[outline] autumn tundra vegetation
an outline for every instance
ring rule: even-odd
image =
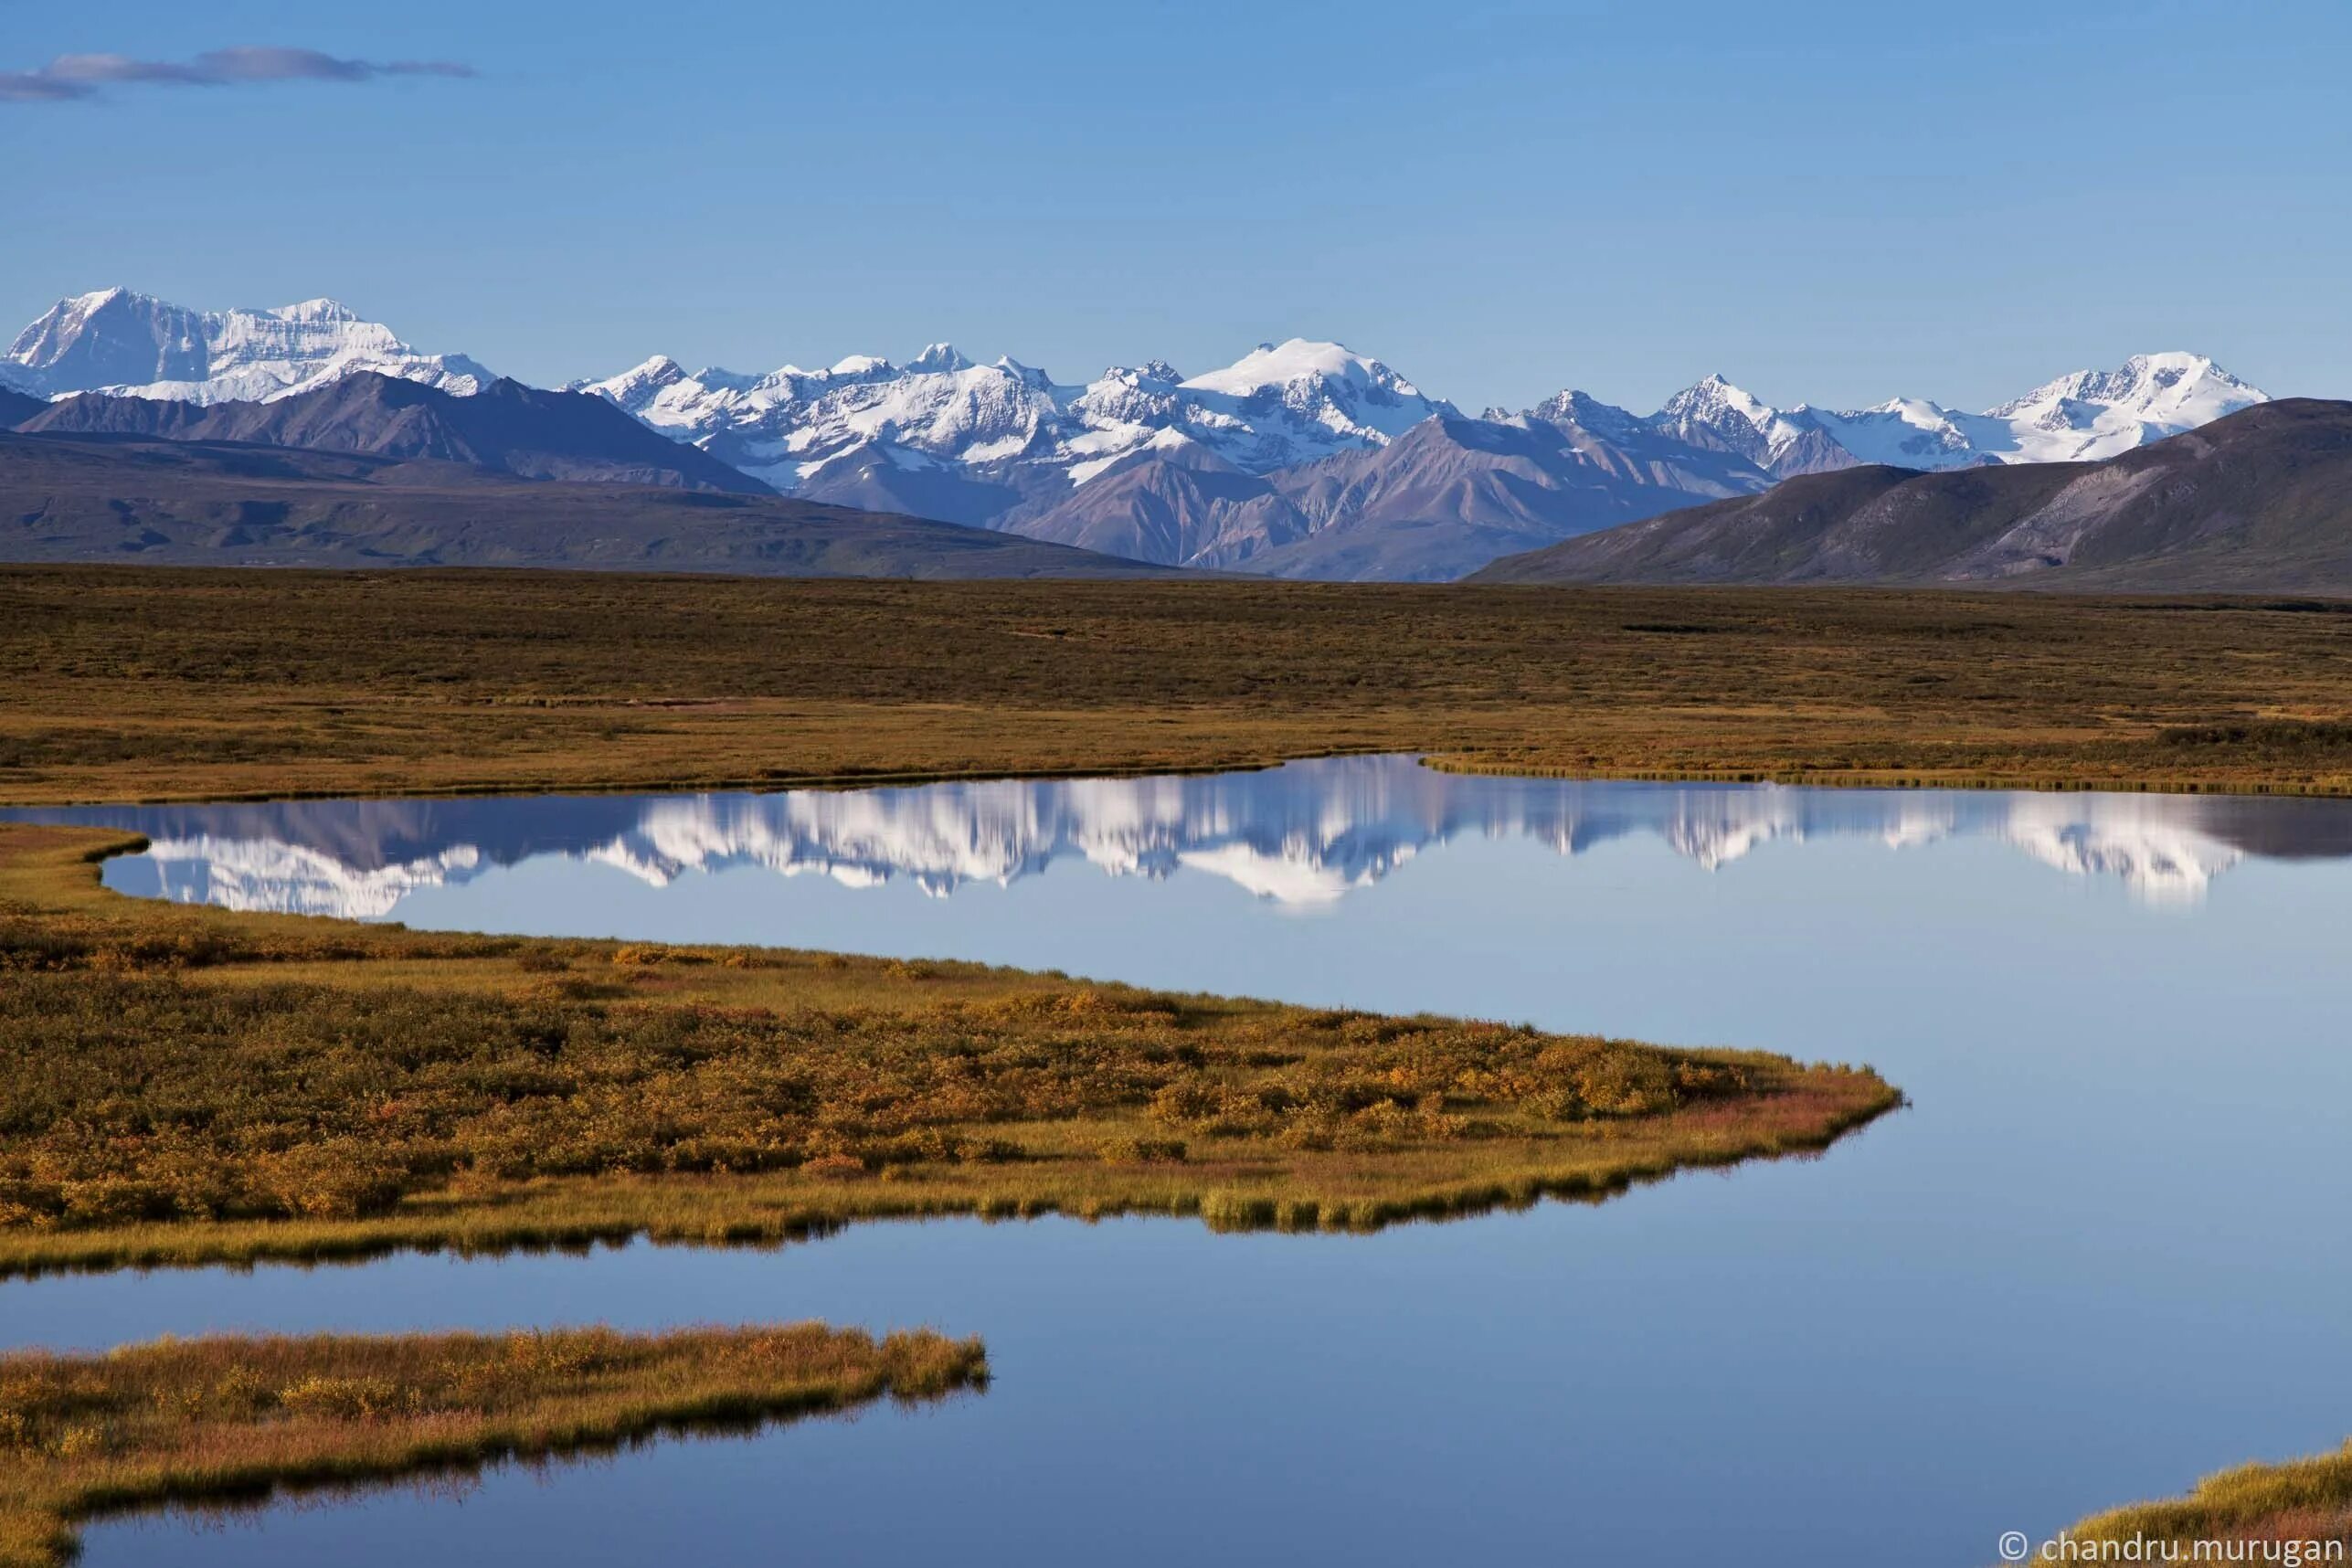
[[[2336,1452],[2286,1462],[2246,1464],[2206,1478],[2186,1497],[2124,1507],[2086,1519],[2067,1531],[2058,1549],[2072,1546],[2076,1555],[2049,1560],[2084,1562],[2223,1562],[2311,1564],[2352,1561],[2352,1442]]]
[[[771,950],[439,935],[297,916],[254,916],[122,898],[98,886],[95,858],[136,842],[106,832],[15,825],[0,834],[0,1270],[360,1255],[406,1246],[493,1247],[649,1236],[674,1241],[770,1242],[860,1219],[935,1213],[1192,1213],[1219,1227],[1361,1228],[1561,1196],[1598,1197],[1685,1167],[1816,1150],[1899,1103],[1896,1090],[1865,1067],[1805,1065],[1761,1053],[1662,1047],[1457,1019],[1388,1016],[1160,992],[983,967]]]
[[[0,1355],[0,1568],[49,1568],[77,1554],[79,1524],[101,1515],[165,1505],[251,1504],[281,1490],[331,1489],[618,1446],[669,1433],[741,1428],[777,1419],[843,1410],[884,1397],[913,1403],[984,1385],[989,1372],[980,1343],[916,1330],[885,1337],[805,1323],[784,1327],[700,1328],[641,1336],[601,1328],[516,1332],[164,1340],[92,1355],[17,1351]]]
[[[1448,767],[1622,778],[1771,779],[1787,782],[2154,788],[2346,793],[2352,785],[2352,600],[1824,589],[1498,588],[1254,581],[990,583],[814,581],[539,572],[333,572],[0,567],[0,801],[173,800],[614,788],[670,789],[1242,767],[1338,752],[1423,752]]]
[[[1509,1022],[1389,1016],[1162,992],[968,965],[747,948],[473,937],[137,903],[103,893],[93,869],[120,834],[0,827],[0,1273],[581,1244],[626,1238],[762,1245],[889,1216],[1169,1213],[1226,1227],[1358,1229],[1557,1197],[1596,1199],[1681,1169],[1816,1150],[1900,1102],[1870,1069],[1546,1033]],[[2352,794],[2352,612],[2341,600],[1780,589],[1500,588],[1254,582],[909,584],[490,572],[318,573],[12,567],[0,571],[0,799],[16,802],[800,784],[1237,767],[1340,752],[1415,752],[1463,771],[1797,781]],[[110,1509],[387,1476],[613,1440],[716,1408],[747,1416],[960,1386],[985,1372],[976,1347],[895,1336],[882,1341],[782,1330],[836,1372],[752,1369],[724,1334],[624,1342],[535,1370],[524,1340],[220,1340],[0,1361],[0,1562],[48,1562],[70,1550],[73,1521]],[[2188,1497],[2086,1520],[2080,1539],[2342,1539],[2352,1512],[2352,1462],[2340,1456],[2225,1472]]]

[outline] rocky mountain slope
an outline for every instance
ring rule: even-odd
[[[1138,453],[1097,476],[1050,510],[1010,523],[1014,533],[1139,556],[1298,577],[1448,580],[1501,554],[1710,498],[1749,493],[1770,485],[1770,476],[1737,457],[1689,447],[1651,433],[1637,421],[1591,429],[1563,406],[1556,418],[1433,417],[1387,443],[1262,475],[1251,475],[1187,444]]]
[[[364,370],[267,402],[195,403],[84,392],[45,404],[26,398],[31,413],[13,423],[24,431],[138,436],[181,441],[236,442],[471,464],[523,478],[653,485],[748,493],[770,493],[766,487],[694,447],[668,440],[598,397],[535,389],[501,377],[471,396],[459,396],[425,384]]]
[[[0,433],[0,561],[314,567],[500,566],[722,572],[779,576],[948,577],[1127,577],[1166,571],[1059,546],[927,520],[868,514],[779,497],[626,484],[525,481],[463,464],[238,444],[157,440],[128,436]]]
[[[2221,589],[2352,594],[2352,403],[2290,398],[2261,405],[2101,462],[1990,465],[1929,473],[1877,465],[1792,478],[1768,493],[1679,511],[1497,561],[1470,580],[1503,583],[1816,583],[1962,584],[2131,590]]]

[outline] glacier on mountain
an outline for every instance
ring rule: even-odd
[[[278,308],[199,313],[119,287],[62,300],[21,332],[0,361],[0,376],[17,389],[50,398],[88,391],[196,403],[275,400],[363,370],[415,380],[460,395],[476,394],[495,379],[482,366],[461,355],[422,355],[379,323],[368,322],[334,300],[316,299]]]
[[[1263,473],[1348,450],[1381,445],[1451,405],[1429,398],[1391,368],[1335,344],[1294,341],[1262,345],[1233,366],[1186,380],[1162,360],[1110,368],[1091,383],[1069,386],[1009,357],[978,366],[947,344],[934,344],[904,366],[862,355],[814,373],[789,366],[758,377],[710,369],[691,373],[662,355],[613,377],[573,382],[568,388],[603,396],[655,429],[694,443],[780,489],[805,492],[846,458],[881,456],[903,467],[905,452],[955,465],[986,480],[1015,462],[1053,478],[1063,490],[1086,482],[1125,457],[1189,440],[1247,472]],[[1037,473],[1010,485],[1025,495],[1041,488]]]
[[[1654,419],[1668,429],[1712,436],[1776,474],[1805,471],[1790,465],[1790,455],[1813,435],[1825,438],[1853,461],[1936,471],[1984,462],[2092,461],[2107,459],[2267,400],[2268,395],[2200,355],[2172,352],[2134,355],[2114,371],[2075,371],[1978,414],[1960,412],[1926,399],[1898,398],[1859,410],[1831,410],[1801,404],[1784,411],[1713,376],[1672,398]]]

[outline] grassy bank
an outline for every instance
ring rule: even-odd
[[[1340,751],[1421,751],[1468,768],[1643,777],[1771,778],[1820,782],[2081,785],[2345,792],[2352,780],[2352,602],[2082,598],[1959,592],[1483,588],[1234,582],[919,585],[514,573],[328,573],[0,567],[0,800],[24,801],[711,785],[1219,767]]]
[[[805,1324],[631,1335],[599,1329],[504,1334],[168,1340],[85,1356],[18,1351],[0,1356],[0,1566],[47,1568],[76,1555],[78,1525],[101,1515],[165,1505],[260,1501],[279,1489],[333,1488],[620,1446],[669,1430],[727,1428],[856,1405],[888,1395],[911,1402],[982,1384],[988,1373],[981,1346],[926,1332],[895,1333],[878,1342],[864,1333]]]
[[[2248,1543],[2235,1555],[2203,1560],[2275,1563],[2340,1562],[2352,1555],[2352,1443],[2336,1453],[2278,1464],[2252,1463],[2204,1478],[2186,1498],[2129,1506],[2086,1519],[2067,1534],[2085,1551],[2069,1561],[2099,1561],[2089,1553],[2101,1544],[2121,1549],[2128,1543],[2180,1543],[2177,1556],[2168,1558],[2160,1545],[2131,1559],[2116,1554],[2108,1561],[2191,1561],[2192,1542]],[[2343,1555],[2326,1555],[2329,1542]]]
[[[503,1247],[617,1239],[777,1241],[858,1219],[944,1213],[1193,1213],[1216,1225],[1355,1228],[1561,1196],[1601,1196],[1681,1168],[1818,1149],[1899,1100],[1875,1074],[1752,1053],[1675,1050],[1494,1023],[1330,1012],[1072,981],[1058,975],[795,952],[441,936],[296,916],[254,916],[122,898],[100,888],[93,858],[124,841],[103,832],[0,827],[0,1271],[364,1254],[405,1246]]]

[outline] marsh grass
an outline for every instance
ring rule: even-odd
[[[98,1516],[157,1507],[260,1501],[279,1490],[328,1489],[625,1446],[669,1431],[737,1429],[780,1418],[842,1410],[886,1396],[910,1404],[986,1383],[982,1346],[922,1330],[874,1337],[811,1323],[780,1327],[698,1328],[646,1335],[597,1328],[496,1334],[170,1339],[88,1356],[18,1351],[0,1357],[0,1566],[47,1568],[76,1555],[78,1525]]]
[[[126,845],[118,833],[0,827],[0,1271],[357,1255],[406,1247],[504,1248],[622,1240],[775,1243],[859,1220],[936,1214],[1192,1214],[1218,1228],[1363,1229],[1557,1197],[1602,1197],[1681,1169],[1815,1150],[1898,1103],[1897,1092],[1868,1069],[1802,1064],[1761,1053],[1675,1049],[1447,1018],[1386,1016],[1159,992],[977,966],[768,950],[450,936],[123,899],[97,886],[93,858]]]
[[[2128,1506],[2086,1519],[2068,1532],[2078,1542],[2181,1542],[2178,1561],[2189,1561],[2190,1543],[2204,1542],[2247,1543],[2250,1548],[2241,1555],[2208,1561],[2289,1562],[2282,1548],[2304,1542],[2303,1563],[2327,1560],[2308,1551],[2308,1542],[2340,1543],[2352,1550],[2352,1442],[2338,1452],[2281,1463],[2251,1463],[2207,1477],[2185,1498]],[[2162,1557],[2144,1554],[2139,1561],[2163,1561]]]

